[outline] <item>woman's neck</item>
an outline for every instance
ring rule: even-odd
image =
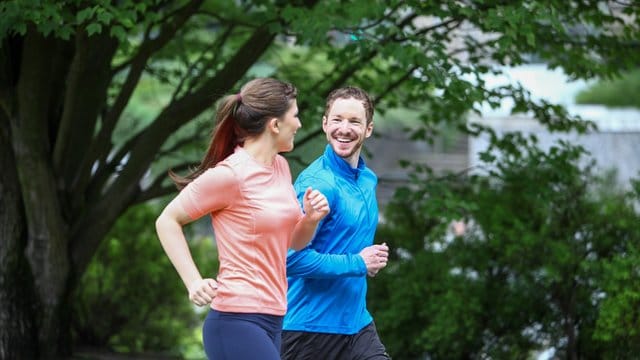
[[[246,139],[243,146],[244,150],[255,160],[265,165],[270,166],[273,164],[274,159],[277,152],[274,145],[270,139],[266,137],[261,136],[256,138],[250,139]]]

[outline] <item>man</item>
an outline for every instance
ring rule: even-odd
[[[376,195],[377,177],[365,164],[360,154],[365,139],[371,136],[373,129],[373,104],[367,93],[357,87],[346,87],[335,90],[328,96],[322,125],[328,141],[325,152],[300,174],[295,183],[299,201],[307,186],[311,185],[326,195],[331,212],[318,226],[315,236],[307,247],[299,251],[290,251],[287,259],[288,293],[288,309],[283,323],[282,358],[286,360],[318,359],[327,360],[378,359],[389,359],[380,340],[371,316],[366,308],[367,275],[374,276],[387,264],[388,248],[385,244],[372,245],[378,221],[378,209]]]

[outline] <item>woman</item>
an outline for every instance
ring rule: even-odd
[[[319,222],[330,211],[326,198],[316,190],[306,189],[302,213],[296,198],[287,161],[277,153],[292,151],[295,132],[301,127],[296,100],[296,88],[290,84],[269,78],[259,78],[246,83],[238,94],[225,97],[220,103],[216,118],[217,123],[207,152],[198,168],[185,178],[170,174],[181,191],[166,207],[156,221],[156,229],[162,245],[188,290],[190,301],[199,306],[210,304],[211,308],[203,326],[203,340],[208,359],[279,359],[282,320],[286,310],[286,254],[288,248],[301,249],[309,242]],[[216,279],[202,277],[191,256],[182,228],[186,224],[207,214],[211,215],[219,254],[220,268]]]

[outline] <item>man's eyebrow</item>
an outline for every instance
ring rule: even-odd
[[[343,119],[345,118],[349,120],[363,120],[360,117],[356,116],[349,117],[345,117],[339,114],[334,114],[336,115],[332,115],[331,118],[338,118]]]

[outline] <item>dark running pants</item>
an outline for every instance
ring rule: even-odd
[[[280,360],[279,350],[281,346],[282,322],[283,317],[263,314],[253,314],[222,312],[211,309],[203,324],[203,342],[206,355],[209,360]]]
[[[282,331],[282,347],[281,352],[282,360],[391,360],[390,356],[386,353],[385,348],[380,340],[373,322],[372,322],[356,334],[352,335],[330,334],[294,331]]]

